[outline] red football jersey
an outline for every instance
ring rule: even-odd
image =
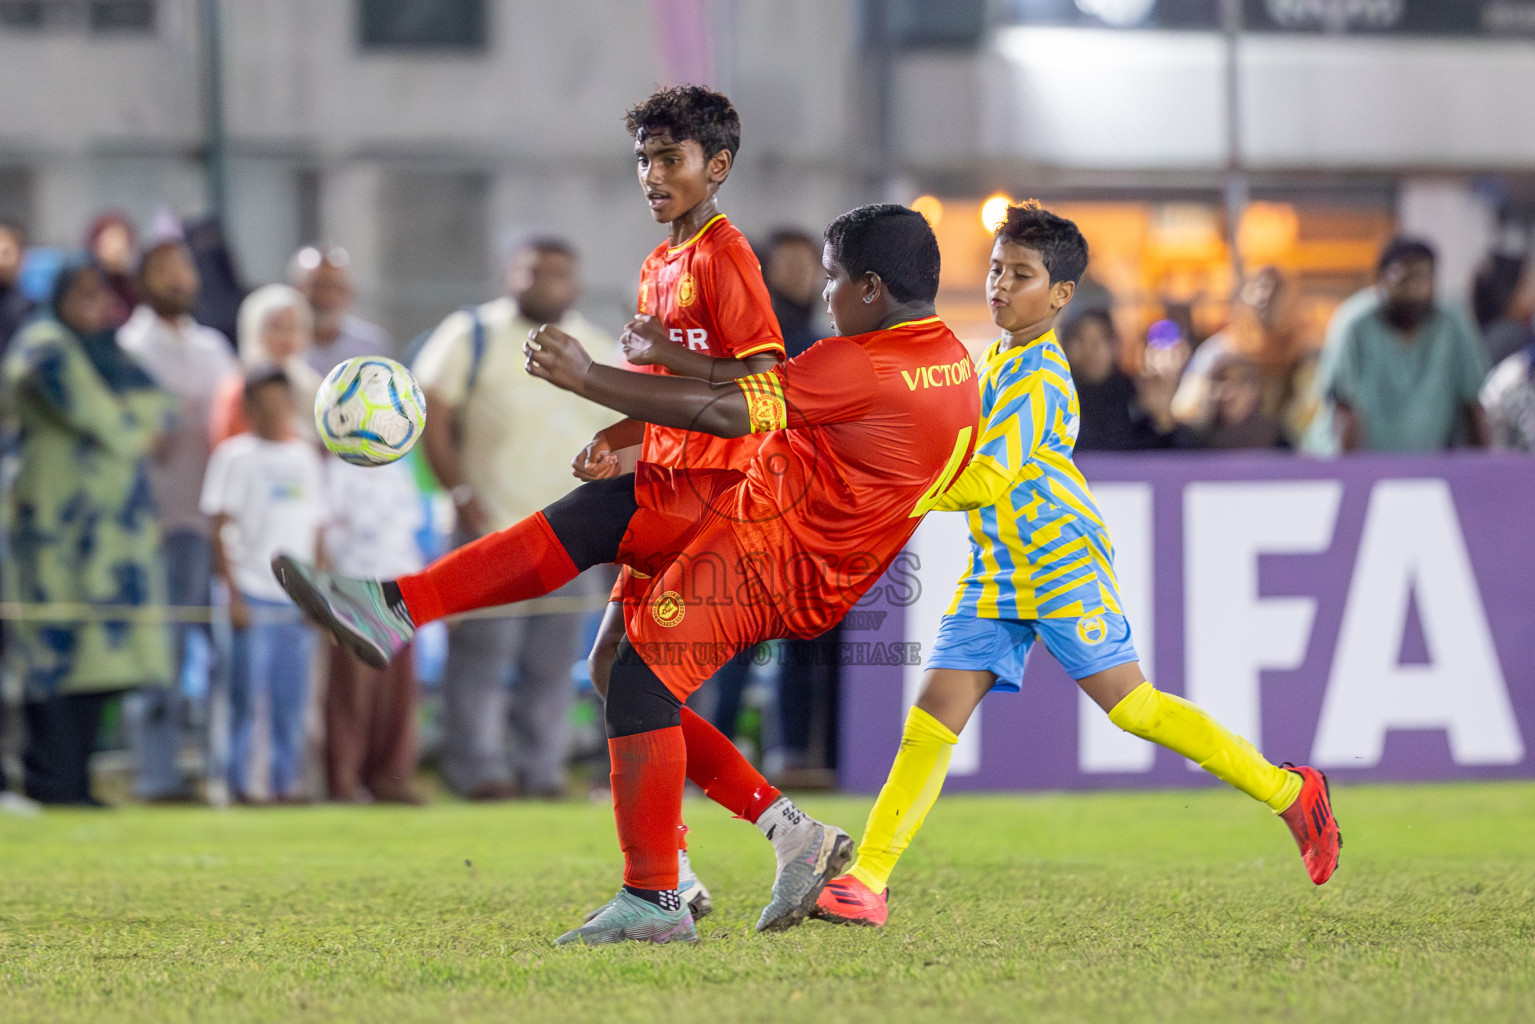
[[[774,370],[739,379],[756,432],[767,432],[735,493],[734,530],[755,572],[788,627],[800,636],[816,636],[836,622],[883,573],[914,531],[923,516],[969,462],[975,447],[980,397],[974,366],[964,346],[936,315],[860,336],[828,338]]]
[[[642,265],[638,312],[660,318],[672,342],[716,358],[742,359],[765,352],[784,356],[784,343],[758,261],[744,235],[720,213],[679,246],[659,245]],[[743,469],[760,442],[754,437],[727,439],[676,428],[646,425],[641,460],[671,467]],[[651,373],[671,373],[658,365],[642,367]]]

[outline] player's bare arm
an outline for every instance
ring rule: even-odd
[[[718,383],[765,371],[782,361],[777,353],[759,353],[743,359],[715,358],[674,343],[667,337],[665,327],[659,319],[641,314],[629,322],[620,338],[625,357],[633,365],[660,365],[675,375],[693,377]]]
[[[726,437],[741,437],[752,432],[745,396],[737,388],[709,384],[703,380],[684,377],[637,373],[597,364],[575,338],[554,326],[544,325],[532,333],[524,347],[529,372],[560,387],[638,420]]]

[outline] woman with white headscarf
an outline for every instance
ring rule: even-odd
[[[249,429],[243,415],[242,398],[245,371],[265,364],[280,367],[288,378],[299,413],[297,420],[300,437],[318,440],[311,411],[322,379],[303,358],[313,342],[313,314],[302,294],[287,284],[271,284],[254,290],[241,304],[238,317],[238,344],[241,372],[233,375],[221,385],[215,397],[210,422],[212,445]]]

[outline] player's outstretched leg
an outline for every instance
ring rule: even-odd
[[[273,573],[283,588],[309,618],[327,630],[362,661],[376,668],[383,668],[411,640],[416,627],[398,589],[386,581],[349,578],[307,565],[287,555],[280,555],[272,561]]]
[[[526,600],[549,593],[593,565],[614,561],[636,507],[632,474],[582,485],[544,509],[504,530],[485,536],[447,555],[421,571],[391,581],[348,578],[309,566],[283,555],[273,561],[273,571],[281,585],[307,615],[368,664],[382,668],[408,641],[416,628],[449,615]]]
[[[1332,811],[1325,775],[1311,767],[1273,766],[1247,741],[1226,729],[1201,708],[1181,698],[1158,691],[1148,682],[1142,681],[1116,702],[1104,699],[1106,694],[1124,691],[1128,670],[1141,678],[1138,664],[1117,667],[1079,682],[1102,706],[1109,703],[1109,718],[1121,729],[1176,751],[1235,788],[1263,802],[1285,820],[1297,842],[1311,880],[1319,886],[1327,881],[1336,868],[1342,843],[1341,833]],[[1102,677],[1118,674],[1118,686]]]
[[[761,776],[722,733],[684,705],[680,719],[686,743],[688,777],[710,797],[737,816],[754,823],[773,845],[777,864],[772,896],[755,926],[759,932],[784,930],[800,923],[812,909],[825,884],[840,873],[852,857],[853,843],[844,830],[809,817]]]

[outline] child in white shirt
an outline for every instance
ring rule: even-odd
[[[234,800],[249,801],[247,769],[257,696],[265,693],[270,710],[272,793],[277,800],[292,799],[302,775],[304,716],[309,694],[314,635],[271,573],[271,560],[280,553],[308,560],[319,557],[319,537],[326,518],[321,459],[310,444],[296,438],[293,390],[283,370],[269,366],[250,370],[244,386],[244,412],[252,432],[233,436],[216,447],[210,459],[201,497],[202,511],[213,519],[214,571],[228,588],[233,641],[230,656],[230,790]]]

